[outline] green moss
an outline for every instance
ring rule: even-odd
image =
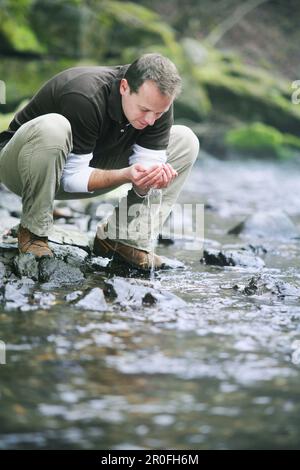
[[[217,116],[225,115],[231,115],[242,121],[259,121],[276,128],[283,132],[298,134],[300,126],[300,106],[296,106],[291,103],[291,93],[290,82],[282,77],[276,76],[268,71],[242,63],[239,57],[233,54],[224,56],[221,52],[207,48],[208,58],[204,64],[195,67],[194,76],[200,85],[204,87],[212,104],[213,113]]]
[[[2,3],[0,10],[0,34],[10,49],[21,52],[28,51],[28,52],[43,53],[45,50],[32,30],[28,18],[32,3],[32,0],[11,0]]]
[[[285,134],[272,127],[259,122],[257,122],[249,125],[228,131],[225,137],[225,142],[229,147],[239,151],[240,152],[250,153],[258,155],[274,156],[282,158],[286,158],[295,155],[300,148],[300,138],[289,134]]]
[[[27,60],[9,59],[3,59],[0,63],[0,76],[6,85],[6,105],[1,106],[1,110],[10,111],[16,108],[20,102],[26,98],[31,98],[36,91],[40,88],[40,86],[52,76],[60,71],[73,65],[75,62],[70,60],[52,61]]]

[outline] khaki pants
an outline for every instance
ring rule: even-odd
[[[38,236],[47,236],[53,224],[53,212],[54,200],[91,198],[108,192],[115,188],[108,188],[90,193],[66,193],[60,185],[61,175],[68,156],[72,149],[72,135],[70,122],[60,114],[53,113],[40,116],[22,125],[16,132],[12,138],[0,152],[0,179],[7,188],[22,197],[23,211],[20,223]],[[159,210],[157,194],[151,201],[156,211],[153,215],[157,223],[160,218],[160,225],[167,218],[187,178],[199,152],[199,142],[193,132],[187,127],[180,125],[174,125],[171,130],[169,145],[167,151],[168,161],[179,174],[169,187],[162,190],[162,204]],[[151,247],[151,239],[158,229],[149,228],[149,213],[151,209],[147,199],[139,197],[131,188],[126,197],[122,199],[108,220],[108,234],[113,233],[126,244],[149,251]],[[103,169],[115,169],[114,161],[108,161]],[[128,166],[128,161],[123,161],[118,160],[118,168]],[[121,212],[125,206],[127,210],[125,218]]]

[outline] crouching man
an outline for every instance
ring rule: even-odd
[[[132,183],[132,188],[104,224],[99,226],[94,241],[94,254],[101,256],[110,257],[115,253],[130,265],[144,269],[161,267],[162,262],[159,256],[151,252],[151,240],[156,233],[149,221],[149,204],[144,203],[148,192],[153,188],[162,190],[161,206],[156,218],[162,224],[169,214],[197,157],[199,149],[198,139],[188,127],[173,124],[173,101],[180,92],[181,80],[174,63],[159,54],[145,54],[130,65],[105,67],[98,66],[76,67],[61,72],[45,83],[26,106],[16,114],[8,129],[0,134],[0,179],[7,188],[22,198],[23,210],[18,232],[18,244],[20,253],[32,253],[37,257],[54,255],[48,245],[48,235],[53,223],[53,208],[55,200],[88,198],[98,196],[126,183]],[[121,214],[122,207],[126,207],[126,214]],[[142,209],[137,211],[133,207]]]

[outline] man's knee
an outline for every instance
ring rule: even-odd
[[[63,148],[70,152],[72,148],[72,134],[70,122],[63,115],[56,113],[50,113],[45,115],[40,116],[36,124],[38,128],[37,138],[41,146]]]
[[[199,140],[193,131],[189,127],[182,125],[173,125],[171,132],[176,142],[176,147],[180,149],[184,152],[185,157],[189,160],[189,163],[193,165],[198,157],[200,146]]]

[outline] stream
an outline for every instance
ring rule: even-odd
[[[184,263],[185,268],[158,272],[154,279],[144,280],[164,292],[175,294],[186,303],[180,308],[154,306],[118,305],[110,303],[108,311],[82,310],[65,301],[65,297],[79,287],[55,287],[48,292],[52,307],[25,311],[0,309],[0,338],[6,345],[6,364],[0,364],[0,449],[300,449],[300,240],[295,238],[281,237],[249,238],[228,233],[234,226],[258,211],[284,210],[297,229],[300,225],[299,161],[282,162],[235,159],[221,162],[204,153],[193,171],[181,197],[181,202],[205,204],[205,249],[247,247],[251,244],[264,262],[264,266],[217,266],[200,263],[201,253],[191,248],[192,240],[178,240],[168,246],[158,245],[157,252],[169,258],[174,258]],[[99,271],[86,276],[79,289],[102,287],[106,275]],[[263,288],[251,293],[243,289],[255,275],[267,280]],[[288,286],[284,294],[275,290],[277,284]]]

